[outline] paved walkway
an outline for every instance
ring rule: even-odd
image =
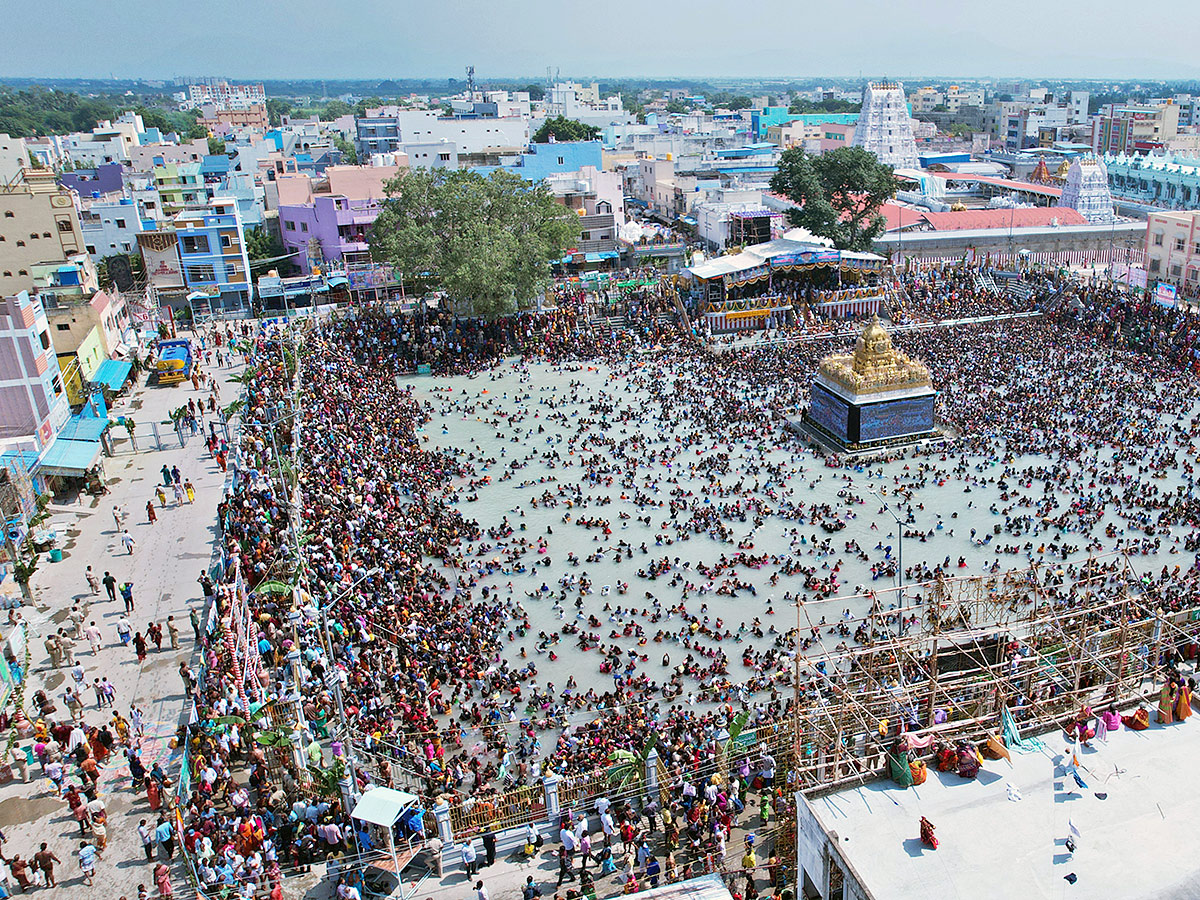
[[[52,504],[49,526],[57,529],[65,557],[58,563],[43,561],[33,578],[35,605],[21,610],[31,627],[30,683],[26,693],[26,713],[34,716],[33,693],[41,687],[54,698],[61,716],[69,716],[61,695],[73,679],[68,666],[53,670],[44,639],[60,627],[72,628],[69,616],[73,603],[82,606],[86,623],[96,622],[104,636],[98,653],[93,654],[86,638],[76,641],[75,656],[84,669],[85,723],[92,726],[111,722],[112,710],[98,710],[91,686],[96,677],[106,677],[116,686],[115,708],[130,720],[134,704],[143,711],[145,725],[140,754],[148,771],[156,761],[176,780],[181,753],[169,747],[184,712],[184,687],[177,668],[183,659],[198,669],[189,611],[202,609],[203,595],[197,580],[209,562],[216,530],[215,508],[221,497],[224,475],[198,435],[181,448],[169,424],[160,426],[164,449],[154,450],[149,423],[166,421],[169,410],[201,396],[190,383],[148,388],[143,381],[114,406],[110,416],[131,415],[136,422],[139,451],[135,453],[123,427],[114,427],[116,456],[104,460],[110,493],[99,499],[84,495],[73,505]],[[35,762],[26,785],[18,779],[0,787],[0,825],[5,833],[4,855],[30,857],[44,840],[59,857],[59,890],[67,895],[135,899],[139,883],[147,886],[154,897],[153,864],[146,861],[137,829],[140,820],[157,821],[144,793],[132,793],[126,761],[119,746],[102,769],[99,792],[108,810],[108,847],[99,863],[94,887],[84,886],[77,860],[80,831],[66,803],[57,798],[52,784]],[[120,645],[115,626],[125,606],[90,593],[84,573],[88,564],[102,577],[109,570],[119,582],[133,581],[135,608],[129,622],[136,633],[153,620],[163,626],[162,650],[150,644],[146,661],[139,666],[133,648]],[[145,506],[160,481],[162,465],[175,466],[196,486],[196,503],[176,507],[170,490],[166,508],[156,506],[157,524],[148,524]],[[132,555],[127,555],[116,532],[112,509],[119,504],[127,511],[127,526],[138,544]],[[227,380],[236,369],[212,369],[220,384],[219,404],[226,405],[236,398],[240,386]],[[177,849],[172,880],[177,894],[190,892]],[[171,651],[166,619],[171,614],[179,627],[180,649]],[[78,769],[70,763],[65,770],[72,776]],[[18,744],[31,747],[32,738]]]

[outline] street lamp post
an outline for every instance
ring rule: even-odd
[[[873,488],[868,488],[868,492],[880,500],[883,509],[887,511],[895,521],[898,527],[897,533],[898,553],[898,585],[900,589],[900,602],[899,606],[900,626],[900,634],[903,635],[904,631],[903,591],[905,574],[903,564],[903,534],[904,524],[900,518],[887,502],[883,500],[877,491]]]
[[[349,779],[349,793],[352,797],[357,786],[356,775],[356,762],[354,754],[353,738],[347,721],[342,691],[341,678],[333,674],[333,690],[340,718],[346,731],[347,772]],[[352,592],[362,581],[382,571],[382,567],[374,567],[364,573],[337,596],[321,604],[318,610],[320,614],[326,653],[331,670],[334,666],[333,647],[329,632],[328,613],[329,608]]]

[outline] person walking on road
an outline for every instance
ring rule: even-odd
[[[132,633],[132,628],[126,617],[122,616],[118,621],[116,625],[117,634],[120,641],[123,646],[129,646]]]
[[[117,598],[116,593],[116,589],[117,579],[109,571],[105,571],[102,583],[110,601],[115,602]]]
[[[54,868],[54,864],[61,861],[53,852],[49,850],[47,842],[42,842],[39,851],[35,853],[33,859],[35,864],[43,873],[48,887],[56,887],[57,883],[55,877]]]
[[[173,650],[177,650],[180,648],[179,639],[179,628],[175,623],[173,615],[168,615],[167,620],[167,626],[171,648]]]
[[[136,547],[136,541],[126,528],[121,535],[121,541],[126,550],[128,555],[131,555]]]
[[[102,633],[94,619],[85,630],[84,635],[89,644],[93,656],[97,656],[102,643]]]
[[[81,841],[78,853],[79,865],[83,875],[85,885],[92,886],[96,870],[96,861],[98,854],[96,850],[91,844],[86,841]]]
[[[137,632],[133,639],[133,643],[138,663],[140,664],[144,662],[147,654],[147,647],[145,638],[141,632]]]
[[[120,591],[124,602],[126,615],[132,613],[135,607],[133,595],[133,582],[127,582],[121,585]]]
[[[148,523],[152,525],[155,524],[157,516],[152,501],[147,501],[146,508]]]
[[[115,529],[119,534],[123,529],[123,525],[126,515],[121,506],[118,505],[114,507],[112,512],[116,528]]]
[[[93,571],[92,566],[88,565],[85,572],[85,577],[90,590],[93,595],[98,595],[100,592],[100,580]]]

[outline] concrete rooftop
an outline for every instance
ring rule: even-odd
[[[1105,898],[1109,900],[1200,897],[1200,858],[1194,854],[1194,802],[1200,788],[1200,769],[1193,764],[1200,741],[1200,716],[1187,721],[1134,733],[1125,728],[1080,753],[1081,775],[1089,788],[1081,790],[1063,766],[1067,741],[1060,732],[1042,736],[1043,750],[1012,754],[1012,762],[987,760],[976,781],[930,770],[926,784],[903,790],[888,779],[809,800],[826,832],[835,832],[841,852],[876,898],[936,897]],[[918,836],[921,815],[933,822],[941,846],[935,851],[921,845]],[[1064,846],[1071,819],[1080,832],[1074,855]],[[1009,800],[1007,784],[1016,786],[1023,799]],[[1072,871],[1079,878],[1073,885],[1063,878]]]

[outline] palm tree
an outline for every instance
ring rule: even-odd
[[[609,782],[622,791],[629,787],[635,787],[638,796],[644,792],[647,761],[658,740],[658,733],[651,733],[639,753],[622,749],[612,751],[607,759],[610,764],[607,775]]]

